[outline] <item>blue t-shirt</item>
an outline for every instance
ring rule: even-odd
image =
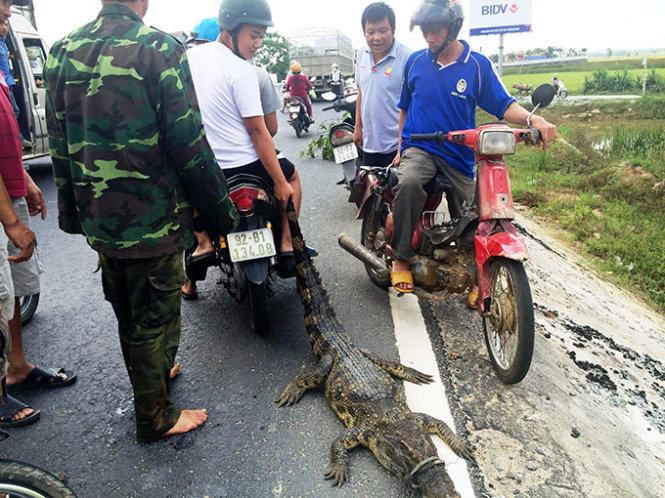
[[[4,38],[0,38],[0,71],[6,82],[9,87],[14,86],[16,83],[12,75],[10,70],[9,59],[9,52]]]
[[[442,157],[448,164],[469,177],[474,178],[474,152],[464,145],[448,143],[442,144],[432,141],[410,141],[411,133],[433,133],[439,131],[447,132],[457,130],[476,128],[476,106],[502,120],[506,110],[515,100],[508,92],[495,71],[490,60],[481,54],[471,51],[467,42],[461,41],[464,46],[464,51],[456,61],[445,66],[433,61],[433,53],[428,49],[414,52],[407,62],[399,107],[407,113],[402,135],[402,151],[408,147],[416,147]]]

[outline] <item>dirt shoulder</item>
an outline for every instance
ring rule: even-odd
[[[576,497],[638,496],[651,497],[662,496],[665,486],[665,319],[630,293],[598,277],[596,273],[585,268],[578,255],[553,238],[548,230],[520,215],[517,221],[529,247],[530,257],[527,268],[536,307],[536,343],[531,371],[523,382],[513,387],[504,386],[493,376],[482,339],[480,320],[473,314],[467,313],[460,301],[432,309],[439,322],[452,377],[450,388],[455,393],[456,409],[466,420],[465,425],[476,445],[479,471],[491,496]]]

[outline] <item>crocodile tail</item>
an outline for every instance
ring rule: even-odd
[[[328,294],[324,287],[320,276],[309,254],[306,249],[306,245],[299,225],[298,218],[292,201],[290,200],[287,205],[286,212],[293,244],[297,272],[296,277],[298,289],[303,305],[307,330],[310,335],[318,336],[327,343],[332,337],[328,332],[338,336],[343,334],[343,329],[330,302]]]

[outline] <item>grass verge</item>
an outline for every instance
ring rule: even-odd
[[[662,104],[646,99],[631,108],[619,103],[619,109],[611,109],[611,104],[604,104],[602,109],[583,110],[584,119],[577,119],[573,109],[561,109],[557,112],[566,112],[565,118],[550,111],[546,117],[559,125],[559,132],[566,142],[559,141],[546,151],[524,147],[508,160],[514,197],[516,201],[528,206],[539,216],[565,230],[581,253],[587,254],[598,269],[610,275],[620,284],[637,291],[660,311],[665,311],[665,120],[641,116]],[[620,109],[626,110],[626,114],[620,114]]]

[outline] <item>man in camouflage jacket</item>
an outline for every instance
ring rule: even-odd
[[[183,237],[183,200],[200,210],[211,230],[225,235],[237,225],[238,216],[229,198],[224,177],[206,140],[184,50],[172,37],[142,23],[150,0],[105,0],[98,18],[53,45],[46,67],[48,129],[54,173],[58,191],[59,225],[66,233],[82,233],[100,257],[104,293],[117,317],[122,350],[134,394],[138,439],[144,441],[195,429],[208,418],[205,410],[179,410],[169,401],[170,376],[179,342],[180,328],[180,286],[185,282],[182,261]]]

